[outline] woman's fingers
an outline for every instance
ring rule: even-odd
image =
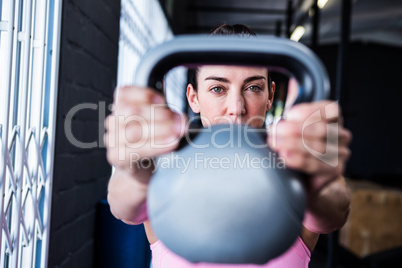
[[[181,137],[186,133],[186,117],[175,112],[169,109],[163,96],[154,90],[148,88],[132,87],[121,87],[116,90],[114,95],[115,107],[112,114],[107,117],[105,121],[106,132],[104,136],[104,141],[108,150],[107,155],[109,162],[114,165],[124,167],[131,165],[133,161],[139,161],[144,158],[151,158],[172,151],[177,147]]]
[[[275,126],[271,130],[268,137],[268,143],[270,147],[277,151],[279,155],[285,159],[286,166],[290,168],[296,169],[311,175],[318,175],[322,177],[328,176],[335,177],[343,172],[344,164],[350,155],[350,151],[348,147],[352,138],[351,132],[343,128],[339,105],[335,102],[327,101],[321,101],[319,102],[300,104],[295,106],[290,109],[286,120],[282,120]]]
[[[121,103],[125,103],[129,105],[138,104],[146,105],[147,104],[151,105],[152,104],[166,104],[164,96],[158,92],[150,88],[131,86],[123,86],[125,87],[120,87],[115,90],[114,95],[114,101],[116,105],[120,105]]]

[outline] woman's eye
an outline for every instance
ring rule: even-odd
[[[222,93],[223,92],[223,88],[219,87],[215,87],[211,89],[212,92],[217,93]]]
[[[261,88],[258,86],[252,86],[248,87],[248,90],[255,92],[256,91],[261,91]]]

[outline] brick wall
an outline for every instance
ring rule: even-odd
[[[93,267],[95,246],[96,212],[96,206],[100,200],[106,197],[107,182],[111,172],[111,168],[107,162],[99,131],[103,129],[103,117],[108,114],[108,105],[112,103],[113,91],[116,85],[120,10],[120,0],[63,0],[59,84],[56,141],[50,240],[48,267]],[[72,118],[71,123],[72,134],[79,142],[95,142],[99,145],[92,148],[79,148],[70,143],[65,133],[65,128],[64,124],[70,110],[77,105],[84,103],[92,104],[88,108],[79,110]]]

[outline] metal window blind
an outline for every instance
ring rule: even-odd
[[[0,0],[0,142],[1,146],[0,159],[0,193],[2,194],[0,202],[0,247],[0,267],[47,267],[47,261],[49,234],[53,164],[58,68],[59,40],[61,19],[61,0]]]

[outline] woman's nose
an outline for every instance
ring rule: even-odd
[[[239,117],[245,114],[246,113],[244,96],[240,93],[235,93],[237,94],[231,94],[231,95],[228,99],[228,115],[232,117]]]

